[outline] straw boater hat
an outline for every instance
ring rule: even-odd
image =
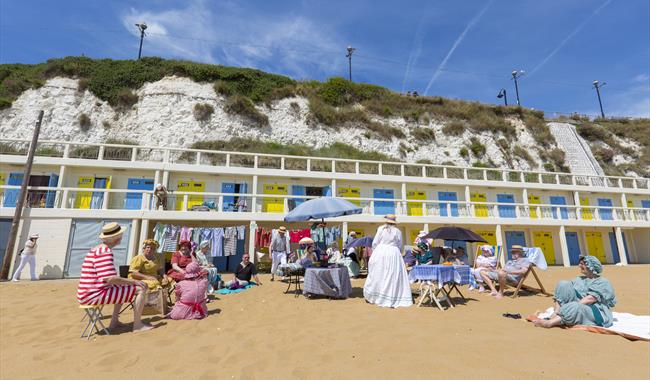
[[[189,264],[188,264],[185,269],[185,273],[184,278],[186,279],[190,279],[198,277],[201,275],[201,268],[197,263],[193,262]]]
[[[397,224],[396,217],[394,214],[388,214],[384,216],[384,219],[385,223],[390,224]]]
[[[283,233],[285,233],[287,230],[285,226],[281,226],[278,228],[278,232],[279,231]]]
[[[303,237],[299,242],[299,244],[313,244],[314,242],[314,240],[308,237]]]
[[[103,239],[116,237],[123,234],[124,230],[119,224],[115,222],[112,222],[107,224],[102,227],[102,231],[98,238]]]
[[[513,245],[511,248],[511,252],[514,251],[518,251],[523,253],[523,247],[520,245]]]

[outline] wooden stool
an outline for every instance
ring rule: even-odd
[[[109,331],[105,327],[101,319],[103,318],[102,311],[103,305],[80,305],[79,308],[84,310],[85,314],[83,319],[88,318],[88,321],[86,326],[82,333],[81,338],[86,337],[88,341],[93,333],[94,329],[98,335],[103,331],[106,335],[110,335]]]

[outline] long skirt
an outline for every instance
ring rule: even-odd
[[[568,326],[579,325],[586,325],[608,327],[612,325],[613,317],[610,309],[602,304],[597,303],[592,306],[581,304],[571,281],[560,281],[556,287],[554,297],[556,301],[560,304],[560,308],[558,314],[561,318],[563,324]],[[599,314],[599,318],[603,318],[601,324],[598,323],[595,313]]]
[[[367,301],[382,307],[407,307],[413,304],[412,296],[406,268],[399,249],[395,246],[380,244],[373,252],[369,262],[369,272],[364,287],[364,296]]]

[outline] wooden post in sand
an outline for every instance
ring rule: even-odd
[[[32,141],[29,148],[27,160],[24,171],[20,192],[15,207],[15,211],[10,232],[2,265],[2,269],[0,275],[0,279],[8,279],[10,266],[13,259],[13,253],[24,203],[30,178],[34,155],[40,131],[44,111],[42,109],[39,113],[38,118],[33,135]]]

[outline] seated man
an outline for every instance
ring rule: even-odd
[[[496,297],[498,299],[502,298],[506,283],[508,281],[516,284],[527,271],[531,263],[527,258],[523,256],[523,248],[518,245],[513,245],[511,249],[512,260],[508,261],[503,269],[498,270],[494,269],[481,271],[481,276],[486,284],[488,285],[491,291],[491,295]],[[499,290],[498,293],[493,282],[498,280],[499,284]]]
[[[252,277],[254,278],[257,285],[262,285],[260,280],[258,279],[257,272],[256,268],[254,264],[250,262],[250,257],[247,253],[242,256],[242,261],[237,267],[234,273],[234,278],[230,281],[225,284],[225,287],[229,288],[237,282],[240,287],[244,287],[250,283]]]
[[[469,259],[463,247],[458,247],[457,246],[456,251],[453,255],[453,259],[451,262],[455,265],[469,265]]]

